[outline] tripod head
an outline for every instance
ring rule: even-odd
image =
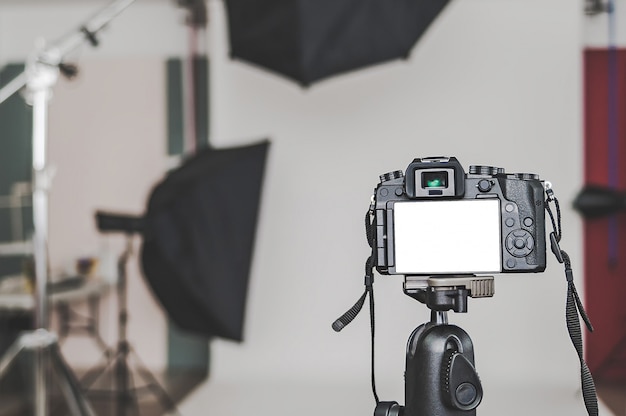
[[[424,304],[433,311],[445,312],[451,310],[458,313],[463,313],[467,312],[467,300],[468,296],[473,298],[490,297],[494,295],[495,291],[494,276],[489,276],[461,275],[435,276],[427,277],[406,275],[404,283],[404,293]]]
[[[474,353],[473,344],[468,334],[459,327],[448,324],[447,311],[451,310],[458,313],[467,312],[467,297],[491,297],[495,293],[493,276],[479,277],[472,275],[455,275],[430,277],[405,275],[404,293],[424,304],[431,310],[431,320],[415,329],[409,339],[407,346],[405,381],[405,407],[394,401],[378,402],[373,416],[422,416],[433,414],[444,416],[474,416],[483,396],[482,386],[474,365]]]

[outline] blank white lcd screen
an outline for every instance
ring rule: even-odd
[[[461,273],[497,273],[501,271],[500,205],[498,199],[476,199],[471,200],[420,201],[400,202],[394,203],[394,227],[395,265],[397,274],[438,274]]]

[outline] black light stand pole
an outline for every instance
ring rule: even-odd
[[[129,363],[131,353],[135,355],[136,369],[139,375],[148,382],[146,388],[152,391],[160,402],[164,410],[178,414],[175,403],[151,372],[141,363],[127,337],[128,312],[127,307],[127,277],[126,264],[133,252],[132,247],[132,234],[127,234],[127,247],[118,262],[118,286],[117,290],[119,306],[118,327],[117,358],[115,362],[115,379],[117,383],[117,398],[116,402],[117,410],[116,416],[126,416],[130,406],[138,406],[137,399],[137,393],[141,388],[135,387],[132,378],[132,369]]]
[[[129,318],[127,300],[127,286],[128,282],[127,269],[128,261],[133,253],[133,235],[142,232],[144,218],[98,212],[96,212],[97,228],[102,232],[124,232],[126,239],[126,248],[119,256],[117,266],[118,277],[117,286],[118,310],[118,337],[115,349],[110,349],[105,352],[106,365],[94,367],[85,374],[81,380],[82,387],[90,392],[90,396],[95,397],[115,400],[115,416],[126,416],[130,414],[139,414],[138,397],[144,390],[150,390],[159,401],[163,409],[178,414],[176,404],[149,369],[142,363],[127,337],[127,327]],[[104,376],[110,369],[114,381],[112,390],[99,390],[92,388],[96,381]],[[143,386],[136,386],[133,377],[133,369],[148,383]],[[131,358],[136,365],[130,365]]]
[[[127,242],[126,249],[119,258],[118,263],[118,272],[117,293],[119,305],[118,324],[118,339],[117,344],[118,358],[115,362],[115,381],[117,384],[117,395],[116,399],[117,415],[122,416],[126,415],[126,410],[130,405],[135,406],[139,406],[130,393],[131,377],[128,364],[128,358],[130,350],[130,346],[127,337],[128,312],[127,307],[127,283],[126,264],[132,253],[132,234],[126,234]]]
[[[113,2],[82,26],[78,32],[64,38],[59,42],[49,47],[41,43],[28,60],[24,71],[0,90],[0,104],[25,86],[25,95],[27,102],[33,107],[33,131],[32,135],[33,157],[33,221],[34,225],[33,246],[35,269],[35,331],[21,336],[0,362],[0,376],[1,378],[21,351],[30,349],[34,354],[34,412],[36,416],[46,416],[48,412],[46,377],[45,368],[49,359],[62,381],[62,389],[74,414],[92,415],[93,411],[81,396],[72,373],[60,354],[56,335],[48,331],[47,285],[48,279],[48,196],[52,174],[47,162],[48,130],[48,106],[52,91],[63,65],[64,57],[86,41],[95,46],[97,42],[96,34],[115,17],[136,0],[118,0]]]

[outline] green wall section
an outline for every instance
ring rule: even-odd
[[[182,62],[180,59],[169,59],[166,64],[167,90],[167,131],[168,133],[167,142],[168,155],[179,155],[183,153],[184,139],[183,93]]]
[[[210,120],[209,117],[210,113],[209,102],[209,72],[208,59],[205,57],[196,57],[194,61],[194,74],[196,89],[195,97],[196,118],[195,122],[196,128],[196,144],[198,149],[203,148],[210,144],[209,131],[208,129]]]
[[[209,368],[209,359],[210,355],[209,340],[205,337],[194,335],[180,329],[170,320],[168,323],[168,358],[167,369],[190,370],[208,374]]]
[[[210,352],[209,347],[209,339],[189,333],[180,329],[170,320],[168,324],[168,369],[178,369],[195,370],[208,373]],[[184,100],[184,67],[182,59],[168,59],[167,64],[167,77],[168,139],[167,147],[169,155],[179,155],[183,153],[184,147],[184,127],[185,121],[183,100]],[[196,116],[196,140],[197,149],[205,147],[209,144],[208,131],[209,115],[208,82],[208,59],[204,57],[197,57],[194,63],[194,71],[195,82],[194,101]]]
[[[168,136],[167,147],[169,155],[179,155],[183,153],[185,140],[185,116],[184,111],[186,103],[184,95],[185,67],[181,59],[175,58],[167,60],[167,104]],[[196,57],[193,62],[194,90],[195,124],[196,137],[195,142],[198,149],[205,147],[209,144],[208,132],[209,120],[209,97],[208,92],[209,72],[208,59],[204,57]]]
[[[32,175],[32,109],[25,102],[20,94],[16,93],[0,105],[0,195],[7,196],[11,191],[12,185],[16,182],[30,182]],[[10,257],[0,257],[0,277],[21,272],[23,256],[12,256]],[[0,243],[13,240],[11,229],[11,213],[9,208],[0,208]],[[24,70],[24,64],[11,64],[0,69],[0,87],[4,86]],[[32,210],[30,206],[22,209],[23,233],[28,238],[32,233]]]

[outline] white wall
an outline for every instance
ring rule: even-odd
[[[380,173],[403,168],[416,156],[456,155],[463,164],[493,164],[514,172],[535,172],[553,183],[563,207],[565,237],[562,246],[572,257],[578,285],[582,291],[582,236],[580,219],[569,207],[582,182],[581,107],[581,42],[583,23],[582,4],[568,0],[476,0],[452,2],[406,61],[393,62],[321,82],[307,90],[262,70],[228,59],[225,20],[221,2],[210,1],[211,89],[211,127],[213,144],[225,147],[268,137],[273,141],[266,178],[248,303],[245,342],[240,345],[218,340],[212,344],[212,377],[181,406],[182,413],[271,414],[361,414],[373,411],[369,386],[369,330],[366,312],[339,335],[330,330],[331,322],[353,304],[362,291],[363,264],[368,253],[362,220]],[[524,402],[540,406],[558,396],[561,410],[546,414],[585,414],[578,395],[578,361],[565,329],[565,282],[561,266],[550,256],[546,273],[536,275],[497,276],[495,298],[470,301],[469,314],[450,315],[450,320],[467,330],[475,342],[478,369],[487,393],[480,414],[530,414],[528,407],[512,405],[517,387],[526,394]],[[377,373],[381,398],[403,401],[404,348],[410,331],[428,318],[428,309],[402,294],[402,278],[377,277]],[[121,17],[118,30],[110,30],[111,49],[102,49],[98,58],[118,56],[156,57],[176,53],[184,40],[165,4],[145,2]],[[30,22],[34,13],[40,21],[28,30],[49,27],[44,16],[57,11],[63,20],[81,21],[85,8],[68,4],[30,11],[18,5],[0,9],[0,60],[14,59],[15,34],[26,30],[17,21]],[[118,195],[128,209],[140,207],[139,196]],[[159,161],[151,161],[150,174],[141,179],[147,183]],[[154,38],[135,38],[143,27]],[[144,329],[155,322],[142,316]],[[28,51],[31,39],[17,49]]]
[[[58,168],[50,195],[50,253],[53,276],[65,272],[77,257],[93,256],[100,257],[99,274],[108,279],[116,276],[115,261],[125,248],[125,237],[119,234],[100,235],[95,226],[94,213],[98,210],[140,216],[145,212],[146,202],[152,188],[162,177],[167,168],[166,143],[166,131],[165,64],[160,57],[85,60],[81,67],[82,74],[78,80],[60,82],[50,106],[50,161]],[[166,323],[165,316],[153,298],[140,274],[138,264],[140,241],[134,238],[135,256],[131,258],[128,267],[129,338],[145,362],[154,367],[162,367],[166,360]],[[87,337],[69,337],[63,349],[75,366],[92,366],[97,351]],[[117,335],[117,314],[116,297],[108,296],[102,304],[102,334],[110,342],[115,342]]]
[[[572,255],[578,283],[582,289],[582,243],[579,217],[568,207],[581,184],[581,4],[569,1],[476,0],[452,3],[416,48],[407,62],[395,62],[325,81],[306,90],[280,78],[247,65],[228,61],[223,14],[219,3],[212,3],[212,132],[215,143],[226,146],[268,135],[273,140],[250,293],[245,344],[213,343],[212,380],[189,400],[183,409],[215,408],[245,415],[244,402],[265,394],[264,405],[283,402],[288,409],[295,401],[284,402],[289,392],[305,403],[311,414],[372,412],[369,388],[369,332],[366,312],[338,336],[330,328],[331,322],[353,304],[362,291],[363,262],[368,254],[362,220],[380,173],[403,168],[416,156],[456,155],[466,167],[470,164],[493,164],[514,172],[535,172],[553,183],[563,205],[565,239],[562,246]],[[567,387],[569,399],[574,401],[578,384],[578,361],[565,329],[564,307],[566,287],[562,267],[550,257],[547,272],[539,275],[497,276],[495,298],[471,301],[469,314],[449,317],[470,332],[476,347],[478,367],[487,393],[480,414],[530,414],[529,408],[510,409],[510,403],[496,401],[488,392],[504,385],[552,384]],[[379,277],[375,286],[377,305],[377,372],[381,398],[403,400],[404,344],[411,330],[429,317],[426,308],[402,294],[401,277]],[[540,403],[541,388],[528,398],[529,403]],[[229,406],[219,407],[218,394],[229,397]],[[219,389],[220,384],[249,386]],[[360,394],[345,386],[360,386]],[[585,413],[581,403],[573,412]]]
[[[100,44],[96,49],[86,45],[70,55],[68,62],[94,57],[98,58],[127,56],[142,57],[179,55],[187,50],[186,46],[187,32],[184,25],[184,11],[174,7],[174,3],[167,0],[138,0],[99,33]],[[24,60],[33,49],[38,39],[42,38],[51,44],[74,32],[92,16],[112,2],[104,0],[83,1],[63,0],[52,1],[22,0],[0,5],[0,64]]]

